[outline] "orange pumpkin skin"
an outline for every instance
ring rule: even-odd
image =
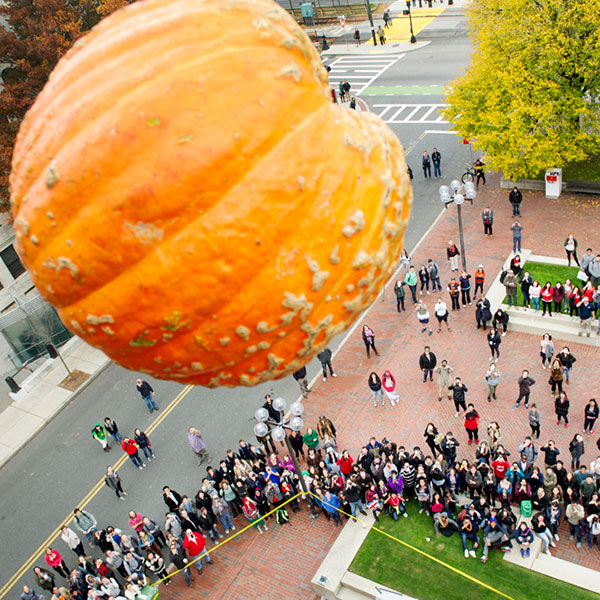
[[[252,385],[294,372],[347,326],[372,302],[394,269],[413,200],[402,149],[395,135],[376,116],[345,110],[332,103],[326,73],[308,38],[284,10],[269,0],[146,0],[116,12],[76,44],[59,63],[22,125],[13,156],[11,195],[18,251],[42,295],[58,309],[66,326],[121,365],[161,378],[210,386]]]

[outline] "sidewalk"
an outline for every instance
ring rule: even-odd
[[[79,371],[85,374],[80,378],[88,378],[73,392],[59,385],[69,375],[60,359],[48,359],[41,365],[21,384],[22,390],[15,394],[9,394],[14,400],[10,406],[0,413],[0,468],[5,464],[40,431],[83,389],[110,365],[110,360],[100,351],[88,345],[78,337],[72,337],[60,350],[62,356],[71,371]]]

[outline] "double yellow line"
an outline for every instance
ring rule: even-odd
[[[4,598],[16,583],[34,564],[43,553],[45,548],[49,547],[60,534],[62,527],[67,525],[73,520],[73,514],[69,513],[30,556],[23,564],[0,589],[0,600]],[[150,434],[156,430],[157,428],[176,407],[187,394],[192,390],[193,386],[188,385],[174,398],[162,412],[158,418],[146,429],[146,433]],[[102,477],[86,495],[80,502],[74,506],[84,509],[104,486],[104,477]],[[114,471],[118,471],[127,460],[127,455],[123,454],[115,463],[112,467]]]

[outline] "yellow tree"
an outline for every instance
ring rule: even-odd
[[[474,46],[471,63],[465,74],[449,86],[445,114],[461,136],[474,140],[475,146],[484,151],[490,168],[500,170],[509,178],[533,176],[550,167],[559,167],[583,159],[600,151],[600,38],[598,22],[600,0],[579,1],[551,0],[478,0],[471,3],[468,13],[470,32]]]

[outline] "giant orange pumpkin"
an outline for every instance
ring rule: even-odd
[[[401,146],[392,132],[376,116],[345,110],[332,103],[325,69],[306,35],[285,11],[269,0],[148,0],[130,5],[102,22],[61,60],[22,125],[14,152],[11,191],[18,250],[41,294],[58,309],[67,327],[123,365],[158,377],[211,386],[251,385],[292,373],[350,324],[374,299],[395,267],[410,209],[411,193]]]

